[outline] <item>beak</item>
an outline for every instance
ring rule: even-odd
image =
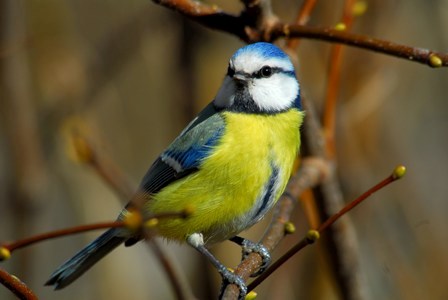
[[[248,74],[241,72],[236,72],[233,76],[232,78],[237,82],[235,83],[244,84],[249,80],[249,74]]]

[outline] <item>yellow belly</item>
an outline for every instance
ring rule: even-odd
[[[225,112],[226,130],[210,156],[205,159],[198,171],[165,187],[144,206],[149,212],[156,213],[171,211],[178,211],[188,206],[193,208],[194,213],[186,219],[171,219],[161,220],[158,227],[158,233],[166,238],[184,241],[187,235],[194,233],[203,233],[205,241],[209,243],[230,238],[254,223],[247,217],[270,177],[272,172],[272,165],[277,166],[279,171],[280,185],[274,200],[277,200],[284,189],[291,172],[292,165],[297,153],[300,142],[299,127],[303,118],[303,113],[293,109],[287,112],[274,115],[254,115]]]

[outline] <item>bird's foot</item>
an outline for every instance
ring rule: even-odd
[[[218,270],[222,277],[222,282],[219,299],[222,299],[225,290],[229,284],[234,284],[238,287],[239,291],[239,294],[238,299],[240,300],[244,300],[247,294],[247,287],[243,279],[242,278],[226,268],[221,268],[223,269]]]
[[[244,238],[238,237],[240,236],[236,236],[230,239],[230,240],[238,244],[242,247],[242,258],[245,259],[249,254],[254,253],[258,253],[262,259],[262,263],[259,269],[255,273],[251,274],[251,277],[255,277],[260,275],[266,270],[269,265],[271,261],[271,255],[267,249],[264,245],[260,243],[256,243]]]

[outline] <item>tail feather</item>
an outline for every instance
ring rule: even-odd
[[[71,283],[89,269],[97,262],[127,239],[124,237],[117,236],[117,229],[110,229],[103,234],[88,245],[70,259],[63,263],[59,268],[54,271],[45,285],[50,286],[54,286],[54,290],[62,289]]]

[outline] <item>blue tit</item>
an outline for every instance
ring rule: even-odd
[[[142,204],[143,215],[149,216],[165,212],[179,211],[187,207],[193,208],[193,214],[187,218],[165,218],[160,220],[156,230],[159,235],[168,239],[185,242],[205,255],[215,265],[222,276],[224,282],[238,284],[242,297],[246,292],[244,282],[221,264],[207,249],[211,244],[229,239],[253,251],[258,251],[269,261],[269,255],[263,247],[236,235],[260,221],[284,191],[300,146],[300,128],[304,115],[301,109],[300,92],[293,65],[288,56],[274,44],[260,42],[245,46],[236,51],[230,60],[226,76],[214,100],[195,118],[154,162],[143,178],[139,189],[146,195]],[[46,283],[59,290],[71,283],[120,244],[130,245],[143,238],[126,228],[113,228],[104,233],[57,269]],[[123,219],[128,212],[129,206],[121,212],[119,219]]]

